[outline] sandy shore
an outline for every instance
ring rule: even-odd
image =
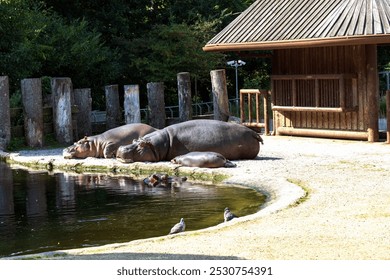
[[[230,176],[226,182],[264,189],[269,193],[269,201],[258,213],[207,229],[187,232],[172,236],[166,236],[96,247],[52,252],[33,256],[33,258],[68,259],[250,259],[305,260],[345,260],[390,259],[390,145],[382,143],[290,137],[270,137],[264,137],[265,144],[261,149],[258,159],[247,161],[236,161],[238,168],[220,169],[207,172],[225,173]],[[55,164],[62,160],[58,150],[44,157],[26,152],[12,157],[16,161],[32,160],[37,157]],[[94,160],[92,164],[118,164],[110,160]],[[204,172],[198,169],[193,172]]]

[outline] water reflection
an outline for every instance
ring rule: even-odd
[[[54,250],[122,242],[167,234],[172,226],[182,217],[186,218],[187,230],[194,230],[215,225],[223,221],[223,209],[228,205],[239,217],[256,212],[264,200],[264,196],[254,190],[221,186],[210,186],[185,182],[175,187],[151,187],[138,180],[125,176],[112,176],[101,174],[76,174],[58,173],[51,176],[45,172],[29,172],[18,169],[13,170],[0,162],[0,256],[14,255]]]

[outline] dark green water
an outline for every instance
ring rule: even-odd
[[[45,172],[29,172],[18,169],[10,169],[6,164],[0,163],[0,257],[64,249],[102,245],[164,235],[168,233],[171,227],[184,217],[187,231],[209,227],[223,222],[223,210],[227,206],[239,217],[257,212],[266,196],[251,189],[229,186],[217,186],[186,183],[176,188],[165,188],[147,187],[144,183],[124,176],[92,175],[73,175],[62,173],[51,175]]]

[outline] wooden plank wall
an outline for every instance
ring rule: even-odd
[[[351,99],[355,103],[354,106],[358,106],[357,111],[335,113],[337,112],[290,112],[286,111],[280,112],[275,112],[274,117],[276,127],[282,126],[287,127],[337,130],[360,131],[367,131],[368,122],[368,118],[366,82],[366,56],[365,45],[361,46],[350,46],[328,47],[276,50],[274,52],[272,71],[273,75],[288,75],[333,74],[357,74],[357,94]],[[280,90],[291,91],[291,86],[287,81],[271,91]],[[278,100],[282,104],[291,102],[288,100]],[[312,101],[308,101],[311,105]]]

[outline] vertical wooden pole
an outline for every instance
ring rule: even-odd
[[[340,107],[344,109],[346,106],[346,102],[345,85],[345,79],[344,75],[340,75],[339,80],[339,82],[340,98],[339,103]]]
[[[245,105],[244,98],[245,98],[244,94],[240,89],[240,113],[241,123],[244,123],[245,121],[245,116],[244,103]]]
[[[106,109],[106,129],[108,130],[117,127],[121,125],[121,111],[120,107],[119,94],[118,85],[109,85],[105,87]]]
[[[125,122],[126,124],[137,123],[141,123],[140,103],[139,92],[139,85],[137,84],[135,85],[125,85],[124,88],[124,104],[125,118]]]
[[[72,113],[72,94],[73,90],[72,83],[70,78],[51,78],[51,87],[53,98],[53,120],[55,135],[57,141],[62,144],[71,144],[73,141]]]
[[[6,150],[11,138],[11,127],[10,115],[9,92],[9,81],[8,76],[0,76],[0,150]]]
[[[148,104],[150,111],[150,125],[155,128],[160,129],[165,128],[166,116],[165,112],[164,91],[164,83],[160,82],[152,82],[147,84],[147,88]]]
[[[42,147],[44,142],[44,133],[43,116],[42,93],[42,84],[40,78],[35,78],[33,79],[23,79],[21,82],[22,99],[24,114],[24,126],[26,142],[29,147]]]
[[[74,103],[78,108],[77,119],[76,117],[78,138],[79,140],[85,136],[92,136],[92,128],[91,115],[92,107],[91,88],[84,88],[82,89],[74,89]]]
[[[375,142],[379,140],[379,129],[378,125],[379,113],[379,103],[378,84],[377,61],[377,45],[366,45],[367,61],[367,90],[368,108],[369,112],[368,117],[368,142]]]
[[[386,107],[387,123],[387,143],[390,144],[390,90],[387,90],[386,95]]]
[[[177,73],[178,94],[179,104],[179,121],[182,122],[192,119],[192,106],[191,95],[192,97],[191,90],[191,84],[190,73],[187,72]]]
[[[262,90],[260,91],[263,96],[263,100],[264,122],[265,135],[269,135],[270,132],[269,127],[268,107],[268,96],[270,95],[270,91],[266,90]]]
[[[214,114],[214,119],[216,120],[227,121],[230,115],[229,110],[228,101],[228,97],[226,79],[226,74],[225,69],[220,69],[218,70],[212,70],[210,73],[211,77],[212,91],[213,96]]]

